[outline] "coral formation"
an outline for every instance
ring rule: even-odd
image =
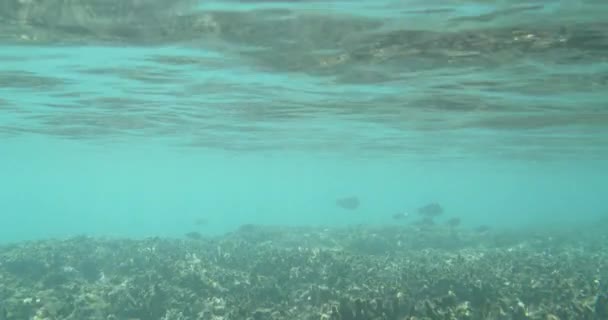
[[[63,240],[48,240],[0,246],[0,319],[133,320],[245,319],[258,320],[300,319],[304,320],[503,319],[606,319],[608,294],[601,284],[601,267],[608,263],[606,237],[574,238],[573,234],[546,234],[450,232],[440,228],[420,230],[409,227],[327,229],[245,226],[236,232],[216,238],[150,239],[139,240],[80,237]]]

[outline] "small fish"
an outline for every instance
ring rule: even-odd
[[[248,233],[256,231],[258,228],[259,227],[253,224],[247,223],[238,227],[238,230],[239,232]]]
[[[489,226],[485,225],[482,225],[475,228],[474,227],[474,231],[478,233],[483,234],[487,233],[491,228]]]
[[[198,218],[193,221],[193,222],[195,226],[204,226],[208,224],[208,220],[205,218]]]
[[[351,197],[346,197],[337,199],[336,201],[336,205],[344,209],[350,210],[354,210],[358,208],[360,204],[359,198],[355,196],[349,196]]]
[[[453,228],[459,226],[461,222],[461,219],[457,217],[456,217],[449,219],[446,223],[449,227]]]
[[[203,237],[201,233],[194,231],[193,232],[189,232],[185,234],[186,237],[193,240],[201,240]]]
[[[405,212],[401,212],[393,214],[392,217],[393,219],[398,220],[404,219],[409,217],[410,215],[409,213],[404,211]]]
[[[420,214],[429,217],[435,217],[440,215],[443,213],[443,209],[439,204],[434,202],[435,203],[431,203],[419,208],[417,211]]]
[[[426,217],[425,218],[415,221],[413,224],[419,227],[425,227],[434,226],[435,224],[435,223],[432,218]]]

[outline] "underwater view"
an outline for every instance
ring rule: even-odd
[[[468,319],[513,320],[608,319],[608,2],[596,0],[373,0],[0,0],[0,320],[445,320]]]

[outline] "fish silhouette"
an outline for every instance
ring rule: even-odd
[[[439,204],[434,202],[435,203],[431,203],[419,208],[417,211],[420,214],[427,217],[435,217],[440,215],[443,213],[443,209]]]
[[[446,223],[449,227],[453,228],[459,226],[461,223],[461,219],[457,217],[456,217],[449,219]]]
[[[395,220],[399,220],[404,219],[409,217],[409,213],[404,211],[403,212],[399,212],[392,215],[392,218]]]
[[[196,226],[204,226],[208,224],[208,220],[205,218],[198,218],[194,220],[193,223]]]
[[[195,231],[193,231],[185,234],[186,238],[193,240],[201,240],[203,237],[204,236],[200,233]]]
[[[337,199],[336,201],[336,205],[344,209],[350,210],[354,210],[358,208],[360,204],[359,198],[355,196],[349,196],[351,197],[346,197]]]
[[[472,230],[477,233],[484,234],[490,231],[491,229],[491,227],[486,225],[481,225],[477,227]]]

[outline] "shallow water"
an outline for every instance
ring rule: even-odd
[[[246,223],[301,225],[403,224],[391,216],[437,200],[447,211],[441,219],[459,217],[467,228],[486,224],[494,228],[551,227],[593,222],[608,212],[605,199],[608,147],[608,32],[604,19],[608,6],[601,1],[392,1],[233,1],[178,4],[171,8],[153,1],[109,2],[53,0],[41,4],[4,1],[0,16],[0,204],[0,240],[8,241],[78,234],[137,236],[178,236],[193,230],[208,234],[224,233]],[[352,195],[360,197],[362,206],[350,212],[335,206],[335,198]],[[192,221],[207,220],[203,226]]]
[[[608,179],[608,5],[601,1],[380,1],[15,0],[0,0],[0,320],[181,320],[210,319],[239,320],[570,319],[608,319],[608,206],[605,199]]]

